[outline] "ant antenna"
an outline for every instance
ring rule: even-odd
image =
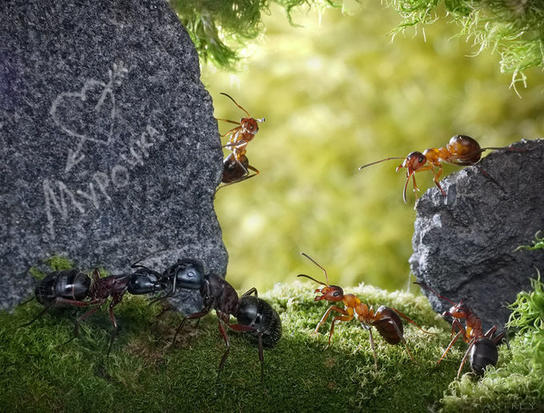
[[[416,281],[416,282],[413,283],[416,284],[425,289],[426,289],[431,292],[439,298],[443,299],[449,302],[454,305],[458,304],[448,298],[445,297],[440,295],[433,289],[427,285],[425,283]],[[462,299],[461,302],[459,303],[462,303]]]
[[[390,160],[397,160],[401,159],[402,160],[406,158],[404,157],[390,157],[381,160],[375,161],[361,166],[357,169],[361,170],[365,168],[382,162]]]
[[[226,93],[222,92],[219,94],[221,94],[227,97],[233,101],[235,105],[247,114],[247,116],[251,118],[252,116],[240,105],[236,102],[234,98],[233,98],[229,95]]]
[[[326,269],[323,267],[307,254],[303,252],[300,254],[302,255],[308,259],[321,269],[324,272],[326,280],[326,283],[325,283],[318,281],[311,277],[304,274],[300,274],[297,276],[302,276],[311,279],[316,282],[323,285],[328,286],[329,286],[328,279],[328,277]]]

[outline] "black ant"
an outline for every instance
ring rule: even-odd
[[[472,371],[478,375],[483,375],[485,368],[489,365],[495,366],[498,360],[498,354],[497,345],[505,338],[505,331],[495,335],[497,325],[492,326],[485,334],[482,329],[482,322],[471,310],[468,306],[461,301],[457,303],[447,298],[440,295],[430,287],[421,282],[414,282],[435,295],[439,298],[447,301],[452,304],[451,308],[442,314],[444,317],[449,316],[453,317],[452,328],[452,339],[437,363],[438,364],[442,361],[455,342],[461,337],[469,345],[462,360],[456,377],[459,378],[468,356],[470,355],[470,364]],[[462,324],[460,320],[465,320],[465,328]]]
[[[372,327],[375,327],[387,343],[394,345],[401,342],[403,343],[410,358],[414,361],[414,359],[403,336],[403,324],[400,317],[413,324],[419,329],[428,334],[432,334],[422,329],[412,320],[398,310],[384,306],[380,306],[375,312],[371,306],[361,302],[359,298],[352,294],[344,294],[341,287],[333,285],[329,285],[327,271],[306,253],[301,254],[308,259],[321,269],[325,275],[326,283],[317,280],[305,274],[299,274],[298,277],[306,277],[326,287],[320,289],[316,289],[315,293],[323,294],[315,296],[314,301],[326,300],[330,302],[343,302],[344,308],[333,305],[328,308],[315,328],[314,332],[317,333],[319,329],[326,321],[332,311],[341,314],[333,318],[329,335],[329,346],[334,330],[334,326],[337,321],[350,321],[356,317],[363,328],[369,331],[369,338],[374,357],[374,365],[377,370],[377,357],[372,334]]]
[[[281,336],[281,321],[277,312],[267,303],[257,296],[257,291],[254,287],[239,298],[234,288],[224,279],[212,273],[206,274],[201,263],[193,260],[186,261],[184,267],[172,268],[166,270],[162,275],[157,273],[162,279],[167,281],[169,291],[159,299],[169,298],[180,288],[198,290],[203,300],[203,310],[185,316],[177,328],[172,342],[175,343],[177,336],[188,319],[200,319],[209,313],[212,309],[216,312],[220,333],[225,343],[226,348],[218,368],[218,375],[222,370],[230,350],[230,342],[225,327],[240,332],[248,333],[257,339],[262,375],[264,362],[263,347],[272,347],[278,342]],[[231,315],[238,319],[238,323],[232,325],[229,320]]]
[[[75,320],[74,338],[78,336],[79,323],[93,314],[111,297],[112,299],[109,305],[109,315],[114,329],[110,338],[109,353],[118,329],[118,325],[114,313],[114,307],[119,304],[127,291],[132,294],[146,294],[158,291],[161,287],[158,279],[151,273],[139,271],[126,275],[114,275],[102,278],[98,269],[93,270],[92,277],[75,269],[51,272],[36,285],[35,296],[38,302],[46,307],[31,322],[25,323],[22,327],[30,325],[53,307],[63,307],[67,306],[80,307],[93,307]]]
[[[413,181],[414,192],[419,191],[415,178],[415,173],[428,170],[433,170],[433,180],[444,197],[446,194],[439,182],[439,178],[442,173],[442,162],[463,166],[475,165],[481,159],[481,153],[487,150],[495,150],[504,149],[504,147],[489,147],[481,148],[478,142],[474,139],[468,136],[462,135],[455,135],[450,140],[448,144],[444,147],[426,149],[423,153],[419,152],[411,152],[406,158],[398,157],[390,157],[361,166],[359,170],[385,161],[397,159],[405,159],[396,169],[397,173],[401,168],[406,168],[406,180],[403,192],[403,199],[406,204],[406,193],[408,184],[411,177]]]

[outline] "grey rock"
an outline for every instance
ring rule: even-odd
[[[112,273],[129,272],[131,263],[144,259],[141,263],[160,271],[184,257],[201,259],[208,270],[224,277],[227,257],[213,206],[215,189],[221,178],[222,160],[221,144],[210,97],[201,82],[198,58],[190,38],[166,2],[161,0],[10,0],[0,2],[0,72],[0,252],[0,309],[10,308],[32,292],[33,281],[27,271],[52,255],[69,256],[82,270],[101,265]],[[182,311],[194,311],[199,307],[198,293],[182,299]]]
[[[514,144],[508,149],[493,151],[476,165],[468,167],[450,175],[440,182],[448,196],[442,196],[437,188],[429,189],[416,203],[417,214],[412,242],[414,252],[410,259],[411,269],[418,281],[423,282],[435,289],[439,294],[457,302],[462,299],[483,322],[485,329],[495,324],[502,328],[510,313],[506,306],[514,301],[518,292],[522,290],[530,290],[530,278],[537,277],[536,268],[544,270],[544,251],[515,250],[522,245],[531,245],[538,230],[544,230],[544,140],[522,141]],[[452,305],[425,291],[435,312],[443,312]]]

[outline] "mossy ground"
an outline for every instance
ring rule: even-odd
[[[412,326],[405,326],[405,337],[415,358],[413,363],[402,346],[389,346],[376,334],[379,369],[375,371],[367,333],[354,321],[337,325],[331,348],[327,348],[328,323],[318,335],[311,333],[328,305],[313,301],[314,283],[295,283],[280,284],[263,296],[280,312],[283,325],[283,336],[277,347],[265,350],[265,382],[261,383],[257,348],[242,335],[230,332],[231,352],[218,381],[216,369],[224,347],[213,315],[205,317],[198,328],[187,328],[174,347],[169,346],[181,316],[170,311],[158,319],[159,305],[149,306],[144,298],[127,296],[115,312],[122,327],[110,354],[106,355],[111,325],[106,311],[101,311],[87,320],[78,338],[64,345],[73,335],[73,310],[57,310],[45,315],[28,327],[19,327],[37,315],[41,308],[35,301],[17,308],[13,314],[0,313],[0,365],[0,403],[3,411],[334,411],[415,411],[437,410],[445,406],[447,410],[468,410],[467,389],[485,387],[490,399],[495,396],[492,380],[475,381],[467,373],[460,382],[453,380],[466,345],[459,343],[438,367],[436,362],[450,338],[449,325],[433,312],[424,297],[400,292],[392,293],[366,286],[345,290],[357,294],[363,301],[376,306],[383,304],[396,308],[436,335],[426,335]],[[501,345],[499,366],[490,374],[500,375],[505,363],[514,364],[519,371],[512,380],[507,373],[508,398],[493,401],[493,408],[518,408],[527,392],[538,397],[531,399],[533,407],[540,396],[525,378],[525,371],[530,367],[523,363],[523,354],[515,351],[532,351],[514,339],[511,352]],[[487,400],[480,395],[478,401],[485,407]]]

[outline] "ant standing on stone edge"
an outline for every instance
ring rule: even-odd
[[[406,180],[403,192],[403,199],[406,204],[406,193],[408,184],[411,177],[413,181],[413,188],[414,192],[419,191],[415,178],[415,173],[428,170],[432,170],[433,174],[433,180],[444,197],[446,194],[439,182],[439,178],[442,173],[442,164],[443,162],[461,166],[475,165],[481,158],[481,153],[487,150],[498,150],[507,148],[505,147],[489,147],[481,148],[477,141],[469,136],[461,135],[454,135],[445,147],[426,149],[423,153],[415,151],[408,154],[406,158],[398,157],[390,157],[363,165],[358,169],[360,170],[385,161],[397,159],[405,159],[396,169],[397,173],[401,168],[406,168]]]

